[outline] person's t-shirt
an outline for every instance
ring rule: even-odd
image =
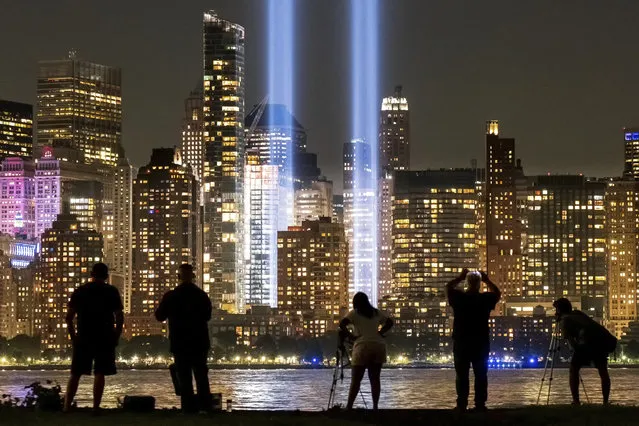
[[[77,314],[77,338],[79,342],[94,344],[116,345],[115,338],[115,313],[123,310],[123,305],[119,292],[117,288],[108,284],[101,282],[89,282],[79,287],[73,292],[69,304],[69,308],[74,310]]]
[[[350,321],[354,328],[354,335],[358,337],[355,341],[355,344],[370,342],[375,342],[384,343],[384,339],[379,332],[380,326],[387,322],[388,317],[378,309],[371,319],[358,313],[354,309],[345,317]]]
[[[161,321],[168,320],[171,353],[177,354],[198,354],[210,350],[208,322],[211,318],[212,310],[211,301],[205,292],[194,284],[190,283],[184,283],[165,294],[156,312],[156,318]]]
[[[495,307],[499,299],[497,294],[493,292],[475,293],[469,293],[457,289],[453,289],[448,292],[448,299],[454,314],[453,335],[453,339],[457,341],[463,341],[471,343],[483,343],[489,340],[489,322],[490,313]]]

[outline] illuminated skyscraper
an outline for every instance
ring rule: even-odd
[[[137,174],[137,168],[133,167],[125,157],[121,157],[115,170],[114,201],[113,209],[114,213],[114,241],[112,253],[107,256],[111,258],[111,283],[117,287],[120,291],[126,313],[130,313],[131,293],[132,278],[133,274],[132,263],[133,216],[133,182]]]
[[[563,176],[541,176],[531,177],[528,189],[526,216],[526,260],[522,292],[524,297],[533,300],[545,297],[555,299],[560,297],[581,298],[581,309],[594,316],[601,318],[605,304],[606,288],[606,239],[604,201],[606,182],[591,181],[577,175],[565,175]]]
[[[639,319],[637,308],[639,285],[638,263],[639,255],[639,182],[632,180],[616,180],[608,183],[605,195],[607,266],[607,295],[608,299],[607,320],[608,327],[619,339],[630,323]]]
[[[103,245],[102,236],[96,231],[81,228],[79,223],[73,215],[61,214],[49,229],[41,236],[42,245],[39,269],[40,288],[39,292],[38,327],[43,349],[52,351],[56,353],[62,353],[68,349],[70,344],[65,321],[65,317],[71,293],[80,285],[89,279],[92,266],[103,259]]]
[[[68,206],[68,213],[76,216],[81,228],[95,230],[99,232],[104,236],[105,232],[105,216],[104,201],[105,197],[103,184],[99,181],[93,180],[71,180],[63,183],[63,206]]]
[[[639,128],[635,127],[625,128],[623,130],[624,135],[625,155],[624,173],[623,174],[625,178],[639,179]]]
[[[6,338],[11,338],[16,336],[15,327],[17,294],[16,289],[13,285],[10,261],[8,253],[0,252],[0,335]]]
[[[197,252],[198,188],[190,167],[183,165],[179,150],[169,149],[153,149],[150,163],[140,169],[133,185],[133,274],[130,310],[127,333],[130,336],[159,334],[163,332],[163,324],[157,322],[153,315],[164,293],[178,285],[178,267],[184,263],[192,264],[197,269],[201,266],[196,264]]]
[[[377,300],[377,253],[376,236],[378,231],[375,225],[378,212],[376,211],[376,180],[373,176],[372,168],[371,145],[360,139],[355,139],[349,143],[345,143],[343,151],[344,191],[344,223],[347,241],[349,245],[349,293],[351,297],[357,292],[363,292],[367,294],[374,305]]]
[[[45,61],[40,61],[37,88],[38,105],[37,124],[38,146],[67,147],[79,149],[83,154],[83,162],[87,164],[96,162],[108,166],[116,166],[118,158],[118,146],[121,141],[122,106],[121,87],[121,70],[118,68],[76,59],[75,52],[71,52],[68,59]]]
[[[35,234],[35,210],[34,201],[35,189],[34,178],[35,170],[32,162],[18,157],[10,157],[3,159],[0,174],[0,233],[8,234],[14,236],[18,234],[24,235],[28,238],[33,238]]]
[[[277,245],[277,232],[279,228],[278,213],[280,205],[280,189],[279,169],[278,165],[261,164],[257,151],[247,152],[247,163],[245,167],[244,198],[244,221],[246,241],[244,257],[246,261],[246,273],[244,290],[239,297],[243,305],[267,305],[273,307],[277,307],[277,253],[275,249]]]
[[[197,180],[201,183],[204,159],[203,136],[203,98],[201,90],[199,89],[191,92],[189,97],[185,101],[185,112],[182,127],[182,144],[181,149],[185,164],[190,165]]]
[[[315,221],[322,217],[332,217],[333,209],[333,182],[326,180],[318,180],[310,183],[310,186],[296,190],[295,193],[294,207],[295,225],[300,226],[305,221]]]
[[[330,218],[322,218],[317,221],[306,221],[300,226],[292,226],[286,231],[279,231],[278,236],[278,308],[281,313],[289,317],[302,316],[305,333],[315,336],[320,336],[331,330],[336,329],[342,316],[348,308],[348,252],[343,225],[331,222]]]
[[[449,170],[402,171],[395,173],[395,189],[393,201],[393,229],[392,234],[393,254],[393,275],[396,293],[417,297],[424,296],[443,296],[444,284],[456,276],[463,268],[476,269],[478,258],[476,239],[477,198],[475,183],[475,169],[455,169]]]
[[[247,134],[246,143],[247,149],[258,152],[262,163],[272,165],[278,165],[283,173],[289,175],[293,174],[297,155],[306,152],[307,133],[304,128],[290,112],[285,105],[262,103],[255,106],[245,119],[245,127]]]
[[[0,159],[11,157],[21,157],[27,159],[32,157],[33,151],[33,106],[29,104],[0,100]]]
[[[393,222],[393,197],[395,180],[393,172],[386,170],[383,174],[378,183],[379,187],[378,196],[380,206],[378,216],[379,231],[378,242],[378,266],[379,270],[378,275],[378,293],[380,298],[391,294],[393,289],[393,274],[392,270],[393,252],[392,238]]]
[[[241,293],[244,285],[243,256],[243,206],[244,154],[245,150],[244,135],[244,27],[222,19],[213,12],[205,12],[203,20],[203,132],[204,154],[203,182],[204,186],[204,288],[209,294],[215,307],[223,306],[232,310],[242,310],[241,301],[235,296]]]
[[[407,100],[402,94],[402,86],[396,86],[394,95],[384,98],[381,106],[379,138],[380,158],[379,166],[381,170],[410,170],[410,131],[409,108]]]
[[[521,296],[522,265],[521,250],[521,221],[518,216],[516,194],[516,180],[520,171],[516,168],[515,149],[515,140],[510,138],[500,138],[499,133],[499,124],[497,120],[487,122],[486,135],[486,171],[485,198],[486,254],[487,272],[495,282],[499,283],[505,298]]]
[[[45,230],[49,228],[62,210],[62,206],[65,201],[70,202],[71,197],[75,198],[74,202],[80,210],[87,200],[77,199],[83,197],[74,197],[70,191],[76,187],[72,182],[82,182],[93,181],[95,185],[104,185],[104,181],[113,179],[92,166],[74,163],[74,159],[78,158],[78,152],[72,149],[53,149],[49,147],[42,147],[41,156],[37,161],[35,171],[35,236],[39,238]],[[103,211],[102,205],[92,212],[102,215]],[[77,210],[85,218],[81,220],[85,222],[88,211]],[[100,219],[100,232],[106,231]],[[105,253],[106,259],[110,258]],[[101,204],[105,201],[103,197]]]
[[[334,222],[339,223],[344,223],[344,198],[342,194],[337,194],[333,196],[333,210],[332,217]]]

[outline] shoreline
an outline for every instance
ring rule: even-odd
[[[336,366],[318,365],[298,365],[276,364],[260,364],[256,363],[251,365],[243,364],[208,364],[209,370],[332,370]],[[41,365],[26,365],[6,366],[0,367],[0,371],[6,372],[17,371],[68,371],[71,364]],[[454,369],[454,365],[385,365],[383,369],[396,370],[406,369],[411,370],[449,370]],[[138,365],[134,366],[123,364],[118,364],[117,369],[121,371],[162,371],[168,369],[169,364]],[[488,370],[544,370],[543,364],[536,367],[491,368]],[[639,368],[639,364],[610,364],[609,369],[630,369]],[[561,369],[568,368],[569,363],[564,363],[555,365],[555,369],[559,368]]]

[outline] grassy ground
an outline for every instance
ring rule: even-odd
[[[152,414],[137,414],[114,411],[105,411],[100,417],[93,417],[90,412],[78,412],[66,415],[57,413],[42,413],[13,409],[0,409],[0,424],[5,425],[36,426],[40,425],[55,426],[107,425],[112,426],[148,425],[159,426],[213,425],[236,426],[285,425],[333,426],[360,425],[489,425],[572,425],[586,426],[603,425],[619,426],[639,424],[639,407],[608,407],[592,406],[575,408],[571,407],[535,407],[507,410],[495,410],[482,414],[468,414],[460,415],[448,410],[387,410],[376,413],[359,411],[353,412],[332,412],[312,413],[290,412],[246,412],[222,413],[210,416],[185,416],[176,412],[158,411]]]

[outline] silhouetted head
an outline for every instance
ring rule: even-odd
[[[97,263],[92,267],[91,276],[94,280],[102,281],[106,281],[108,279],[109,275],[108,268],[106,264],[99,262],[101,263]]]
[[[189,264],[182,264],[179,268],[179,278],[181,283],[193,283],[195,276],[193,266]]]
[[[561,316],[562,315],[571,313],[573,309],[572,306],[571,302],[566,298],[560,298],[553,303],[553,307],[555,307],[557,316]]]
[[[361,315],[366,317],[371,318],[376,314],[376,310],[370,303],[368,296],[364,292],[359,292],[354,295],[353,301],[353,307],[356,312]]]
[[[468,286],[468,290],[466,291],[476,293],[480,291],[482,279],[481,273],[477,271],[473,271],[468,273],[466,278],[467,280]]]

